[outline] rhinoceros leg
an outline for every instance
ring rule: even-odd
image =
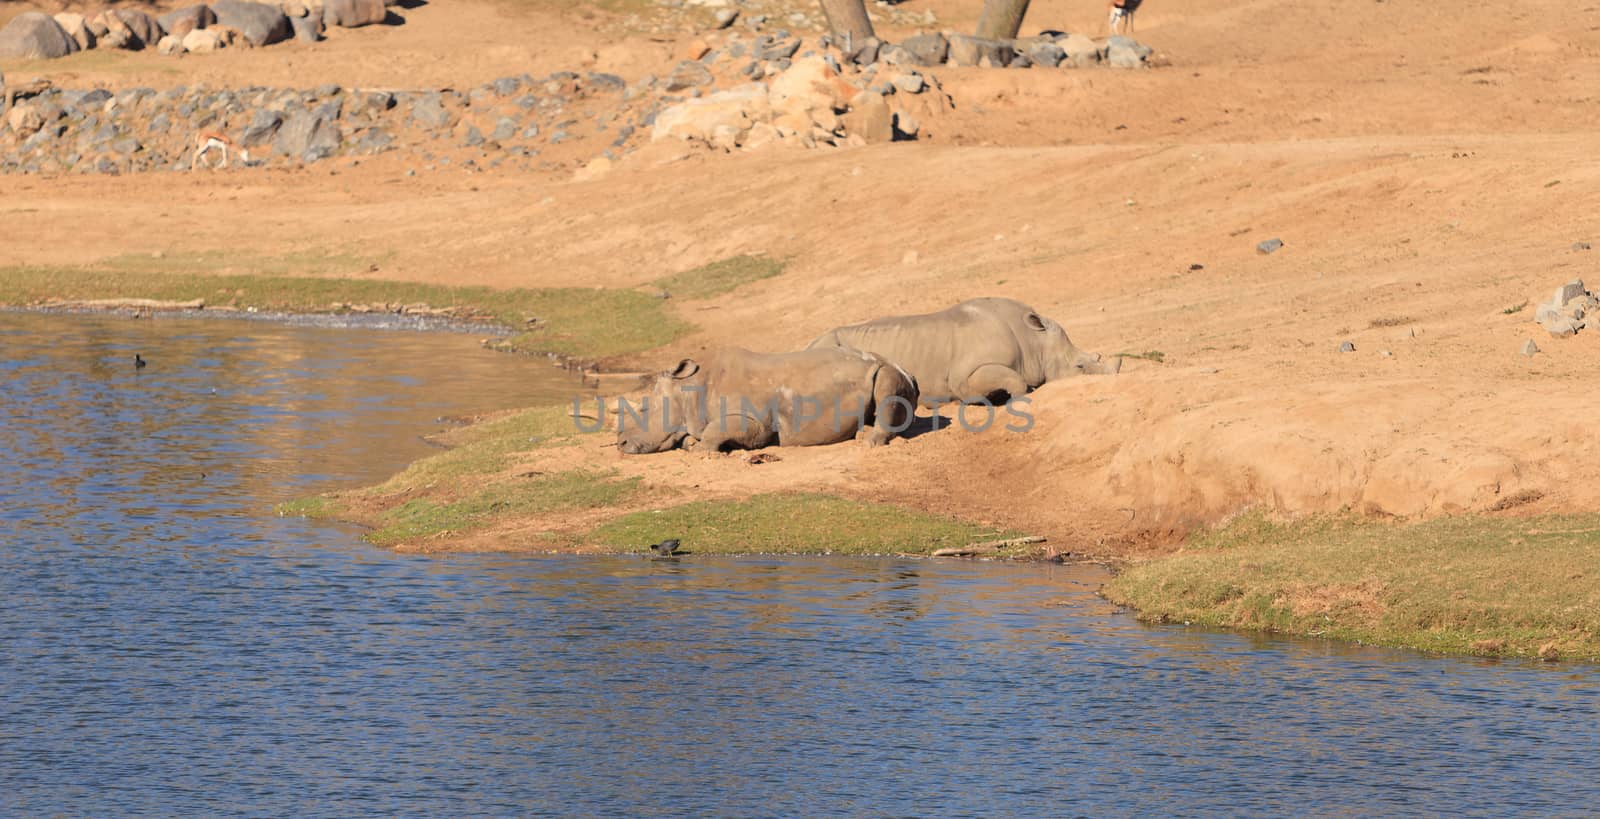
[[[967,378],[965,388],[961,390],[957,397],[965,403],[974,403],[984,400],[997,404],[1012,398],[1018,398],[1026,394],[1029,388],[1024,378],[1012,368],[995,364],[988,364],[978,368]]]
[[[905,431],[910,425],[919,397],[917,384],[905,371],[896,366],[889,365],[880,367],[873,375],[873,416],[871,426],[862,430],[862,439],[870,446],[874,447],[887,444],[893,437]]]
[[[724,452],[736,449],[758,449],[777,442],[777,433],[765,422],[745,414],[730,414],[711,419],[694,449],[719,452]]]

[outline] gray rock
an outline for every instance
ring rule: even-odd
[[[239,145],[246,148],[269,143],[273,141],[284,122],[284,115],[278,111],[268,109],[258,111],[244,130],[239,140]]]
[[[910,54],[916,64],[924,66],[936,66],[944,63],[949,53],[950,43],[942,34],[934,33],[918,34],[904,40],[898,45]]]
[[[1576,324],[1571,320],[1565,317],[1559,317],[1540,322],[1540,326],[1556,338],[1562,338],[1574,335],[1577,330]]]
[[[598,72],[590,72],[584,79],[584,89],[591,93],[620,93],[626,90],[626,81],[618,75]]]
[[[519,123],[515,120],[508,117],[500,117],[497,122],[491,136],[496,142],[505,142],[514,138],[519,127]]]
[[[540,132],[539,126],[536,124],[531,124],[522,132],[521,137],[524,139],[533,139],[539,136]]]
[[[1113,68],[1142,68],[1146,66],[1146,60],[1153,51],[1150,47],[1143,45],[1126,36],[1116,35],[1107,39],[1103,54],[1104,61]]]
[[[773,61],[788,59],[794,56],[798,51],[803,42],[800,38],[772,37],[764,35],[757,39],[754,47],[755,55],[758,59]]]
[[[38,12],[24,12],[11,20],[0,32],[0,59],[24,60],[60,58],[80,50],[79,44],[52,16]]]
[[[112,150],[125,156],[133,154],[142,148],[141,143],[136,139],[132,137],[125,137],[112,143]]]
[[[276,152],[310,163],[332,155],[339,149],[341,137],[337,124],[329,118],[317,111],[300,111],[291,115],[278,131],[273,147]]]
[[[108,157],[102,157],[94,164],[93,169],[100,173],[110,175],[120,175],[120,171],[115,161]]]
[[[491,85],[496,94],[502,97],[510,96],[518,91],[522,86],[521,80],[515,77],[504,77],[494,80]]]
[[[1585,296],[1587,292],[1584,282],[1580,279],[1576,279],[1557,289],[1550,305],[1557,307],[1563,307],[1573,300]]]
[[[302,17],[290,17],[290,23],[296,41],[306,43],[316,43],[323,39],[323,25],[321,19],[313,16],[309,15]]]
[[[714,81],[713,75],[703,64],[693,61],[682,61],[674,69],[667,82],[666,91],[671,92],[711,85]]]
[[[1355,345],[1350,341],[1343,341],[1338,348],[1338,352],[1343,353],[1355,352]]]
[[[1005,67],[1013,60],[1014,52],[1011,43],[1004,41],[987,39],[964,35],[953,35],[949,40],[948,61],[957,66],[976,66],[986,63],[994,67]]]
[[[157,21],[164,30],[171,33],[179,33],[180,26],[185,29],[182,33],[187,33],[187,30],[202,29],[216,23],[216,17],[209,6],[202,4],[196,4],[169,12],[156,17]]]
[[[137,9],[119,8],[110,10],[107,14],[114,14],[132,36],[123,46],[133,51],[156,46],[166,33],[155,17]]]
[[[1055,68],[1059,66],[1066,57],[1066,53],[1064,49],[1052,42],[1050,43],[1039,43],[1032,46],[1028,49],[1027,54],[1033,63],[1043,67]]]
[[[415,102],[412,107],[410,115],[411,119],[426,127],[433,128],[439,128],[448,126],[452,119],[450,112],[445,109],[438,96],[425,96]]]
[[[98,111],[104,108],[107,101],[113,98],[113,94],[105,89],[93,89],[80,97],[74,106],[83,111]]]
[[[378,128],[371,128],[366,131],[357,142],[354,149],[355,153],[366,156],[376,155],[390,149],[394,140],[392,135]]]
[[[1281,239],[1273,238],[1261,242],[1256,245],[1257,252],[1263,255],[1270,255],[1283,247],[1284,243]]]
[[[477,127],[469,125],[463,143],[467,147],[475,147],[482,146],[485,142],[485,137]]]
[[[717,11],[714,16],[715,27],[718,29],[725,29],[729,27],[737,20],[740,12],[736,9],[724,8]]]
[[[1540,352],[1540,348],[1535,343],[1532,339],[1527,339],[1522,346],[1520,351],[1523,356],[1531,357]]]
[[[167,132],[171,127],[171,122],[166,113],[160,113],[151,119],[149,125],[149,129],[151,133],[159,134]]]
[[[323,19],[325,24],[346,27],[357,27],[385,22],[387,11],[384,0],[323,0]]]
[[[892,81],[895,88],[899,91],[910,94],[914,94],[921,93],[925,88],[925,81],[921,75],[914,73],[909,73],[896,76]]]
[[[292,28],[288,18],[277,6],[243,0],[217,0],[211,5],[218,24],[238,29],[251,44],[258,47],[286,40],[292,36]]]
[[[513,101],[517,106],[525,110],[529,110],[535,107],[538,103],[538,98],[531,94],[526,94]]]
[[[912,116],[904,112],[896,112],[894,120],[894,139],[898,141],[907,140],[915,140],[920,130],[920,123]]]

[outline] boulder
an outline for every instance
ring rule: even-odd
[[[298,42],[313,43],[323,40],[323,18],[308,15],[298,17],[290,17],[291,27]]]
[[[11,108],[6,114],[6,122],[18,139],[25,139],[42,129],[45,124],[45,118],[35,105],[29,104],[20,104]]]
[[[63,12],[54,15],[54,19],[63,29],[78,45],[80,50],[87,50],[95,47],[97,40],[96,36],[89,28],[85,17],[80,14],[69,12]]]
[[[441,128],[449,125],[452,117],[449,111],[445,109],[440,98],[436,95],[421,97],[413,103],[410,114],[410,118],[425,127],[434,128]]]
[[[247,148],[269,143],[275,138],[284,121],[283,113],[273,110],[259,110],[246,127],[238,140],[239,146]]]
[[[789,70],[782,73],[771,82],[770,101],[773,109],[784,112],[806,112],[818,110],[842,110],[847,100],[856,93],[855,88],[846,84],[821,56],[811,56],[795,61]]]
[[[107,12],[106,23],[111,30],[116,30],[119,26],[129,32],[130,40],[124,47],[134,50],[139,50],[148,47],[155,47],[166,33],[156,18],[142,11],[135,9],[119,8]]]
[[[1102,58],[1108,65],[1118,68],[1143,68],[1153,49],[1125,36],[1117,35],[1107,39]]]
[[[1015,52],[1008,41],[988,39],[965,35],[953,35],[949,40],[949,63],[960,66],[977,66],[986,64],[995,67],[1004,67],[1010,64]]]
[[[12,19],[0,32],[0,59],[22,60],[59,58],[80,50],[78,42],[51,16],[38,12],[25,12]]]
[[[337,123],[319,111],[301,111],[291,114],[278,131],[272,146],[276,152],[310,163],[332,155],[339,149],[341,137]]]
[[[668,78],[665,90],[669,92],[675,92],[697,87],[712,85],[714,81],[714,77],[708,68],[700,62],[687,60],[678,63]]]
[[[759,83],[750,83],[666,108],[657,114],[652,129],[652,142],[670,138],[707,140],[719,125],[727,125],[741,131],[746,130],[756,123],[770,120],[771,108],[766,86]]]
[[[185,53],[185,49],[182,43],[182,38],[173,34],[168,34],[160,39],[157,45],[157,52],[162,55],[167,56],[176,56]]]
[[[1564,307],[1573,300],[1585,296],[1587,292],[1585,285],[1581,279],[1576,279],[1558,288],[1553,297],[1551,304],[1557,307]]]
[[[1076,68],[1089,67],[1098,63],[1101,58],[1101,52],[1099,46],[1089,37],[1079,34],[1063,34],[1056,38],[1055,44],[1063,50],[1064,55],[1062,60],[1057,64],[1061,67],[1071,67]]]
[[[251,45],[259,47],[289,39],[293,34],[289,20],[279,7],[245,0],[217,0],[212,6],[218,25],[236,28]]]
[[[941,33],[926,33],[908,38],[900,43],[900,47],[910,54],[916,64],[924,66],[937,66],[945,61],[949,53],[950,43]]]
[[[196,29],[183,36],[181,43],[188,52],[197,53],[211,53],[224,47],[220,33],[212,29]]]
[[[196,4],[169,12],[157,17],[157,22],[169,33],[183,37],[190,31],[205,28],[216,23],[217,19],[209,6],[202,4]]]
[[[883,95],[870,91],[859,93],[852,101],[850,112],[846,115],[844,125],[847,133],[853,136],[859,136],[869,143],[892,142],[894,135],[893,114]]]
[[[329,26],[335,25],[343,27],[358,27],[373,24],[382,23],[386,18],[387,13],[384,0],[324,0],[323,13],[323,21]]]

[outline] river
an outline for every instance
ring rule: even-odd
[[[1143,625],[1094,595],[1106,575],[1096,566],[1017,565],[876,558],[399,555],[365,545],[354,530],[273,515],[277,501],[380,479],[430,450],[420,437],[451,416],[570,395],[576,385],[546,361],[483,352],[471,337],[239,321],[0,314],[0,814],[774,816],[1592,815],[1600,800],[1600,680],[1591,666],[1443,658],[1324,642]]]

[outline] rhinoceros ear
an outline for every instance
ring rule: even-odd
[[[675,379],[684,379],[693,376],[699,369],[699,364],[691,359],[683,359],[670,374]]]
[[[1047,327],[1042,317],[1035,313],[1029,312],[1025,317],[1025,322],[1028,327],[1037,331],[1045,331]]]

